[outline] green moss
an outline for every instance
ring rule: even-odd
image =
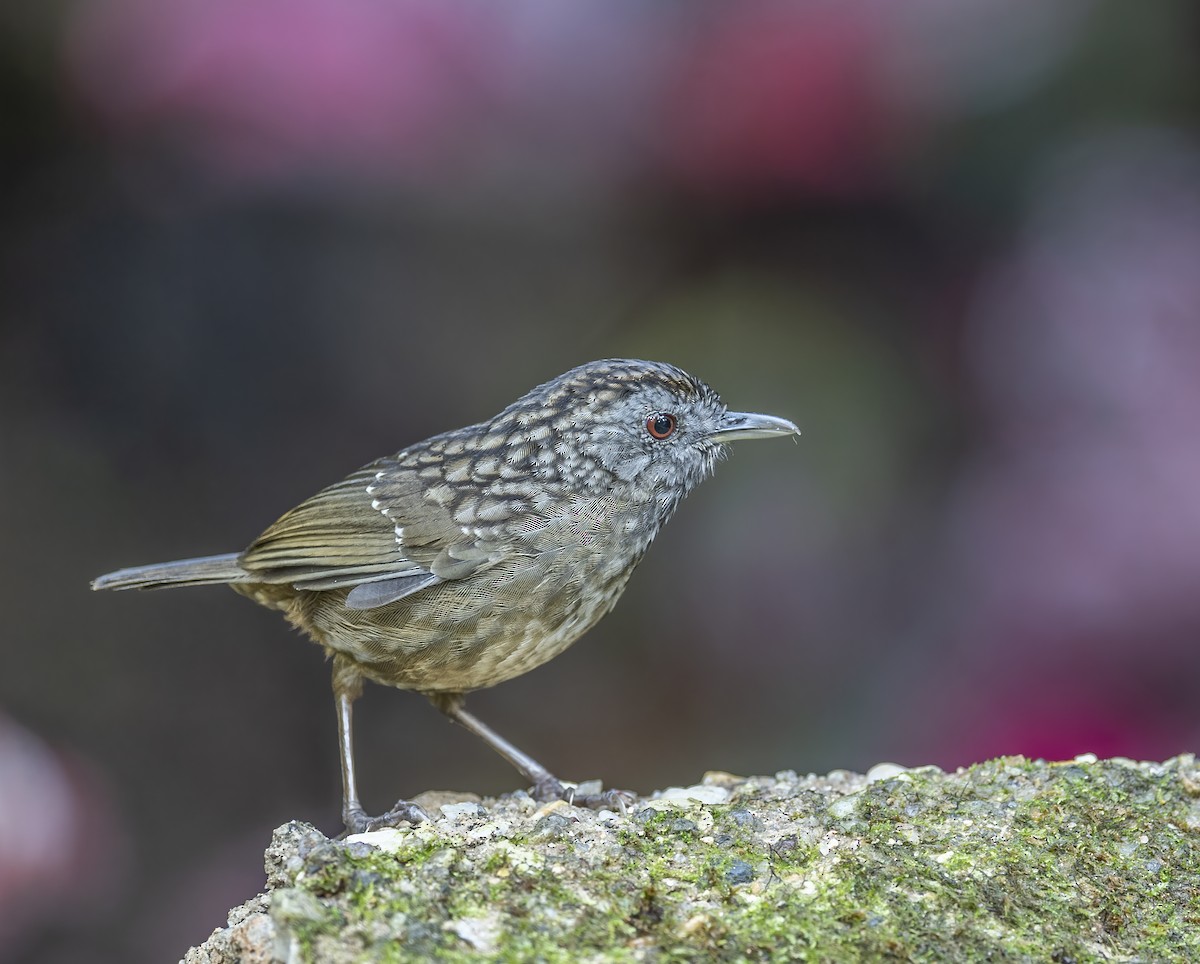
[[[275,913],[306,954],[327,956],[320,942],[336,939],[347,960],[549,961],[673,959],[756,960],[1068,961],[1200,959],[1200,849],[1196,797],[1177,773],[1155,774],[1118,763],[1045,764],[1005,758],[958,775],[914,771],[870,785],[850,797],[768,794],[758,787],[740,789],[728,805],[640,810],[630,817],[545,839],[545,830],[457,838],[426,827],[408,837],[397,852],[326,852],[296,880],[297,898]]]

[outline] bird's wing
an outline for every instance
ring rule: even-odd
[[[384,605],[439,582],[460,579],[504,557],[502,548],[479,537],[478,532],[458,525],[453,518],[454,493],[448,486],[420,478],[417,466],[398,457],[371,464],[323,490],[282,516],[243,553],[239,562],[255,579],[270,583],[287,583],[300,590],[323,590],[352,587],[345,604],[350,608],[369,609]]]

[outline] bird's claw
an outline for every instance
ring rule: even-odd
[[[431,820],[428,813],[419,805],[400,799],[392,809],[379,816],[369,816],[361,807],[349,808],[342,814],[347,834],[365,833],[389,827],[395,827],[402,823],[415,824]]]
[[[573,806],[596,810],[605,809],[618,811],[623,815],[627,814],[630,806],[636,798],[635,794],[629,791],[612,789],[591,793],[580,793],[575,785],[564,783],[552,777],[535,783],[532,796],[539,802],[543,803],[561,800]]]

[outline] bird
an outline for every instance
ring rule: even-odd
[[[686,495],[708,476],[734,440],[800,435],[794,422],[770,415],[730,411],[711,387],[672,364],[631,359],[606,359],[583,364],[531,390],[489,420],[433,436],[360,468],[283,514],[243,551],[121,569],[94,579],[93,590],[119,590],[224,584],[283,615],[324,649],[330,659],[338,729],[345,833],[357,833],[429,819],[420,805],[403,799],[382,815],[368,815],[361,802],[353,748],[353,708],[366,680],[423,694],[447,717],[483,739],[530,782],[535,799],[595,807],[624,805],[620,790],[582,794],[465,710],[465,694],[520,676],[562,652],[613,608],[653,539]]]

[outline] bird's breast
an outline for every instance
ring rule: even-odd
[[[431,586],[393,604],[371,610],[346,610],[343,591],[315,594],[309,619],[327,647],[354,657],[366,675],[389,685],[428,691],[466,691],[490,686],[522,674],[559,654],[612,608],[653,536],[645,512],[606,496],[548,500],[515,522],[479,535],[502,544],[494,563],[466,577]]]

